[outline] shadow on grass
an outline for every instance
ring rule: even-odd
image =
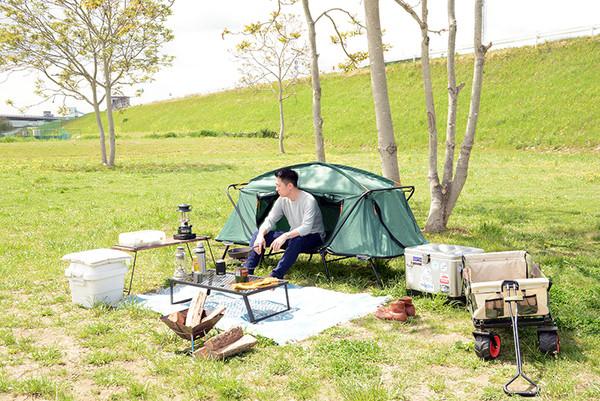
[[[560,345],[560,353],[556,356],[544,354],[539,350],[538,346],[537,331],[536,327],[519,327],[519,337],[524,369],[527,373],[526,365],[531,364],[541,371],[546,366],[560,360],[568,360],[574,362],[587,362],[589,359],[584,352],[578,343],[576,335],[573,331],[559,329]],[[516,365],[514,342],[511,325],[504,327],[495,328],[492,330],[501,337],[501,352],[497,360],[512,363]]]

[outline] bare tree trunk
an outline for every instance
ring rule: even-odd
[[[100,146],[102,161],[102,165],[107,165],[107,158],[105,141],[105,137],[104,128],[101,118],[101,114],[98,101],[97,94],[97,90],[93,85],[92,90],[92,94],[93,106],[97,125],[99,130],[100,142]]]
[[[284,136],[285,126],[284,113],[284,109],[283,100],[284,102],[283,94],[283,90],[282,86],[283,84],[280,80],[278,83],[279,91],[278,95],[279,113],[280,120],[279,141],[279,150],[281,154],[285,153],[284,146]]]
[[[114,167],[115,163],[116,148],[115,133],[114,120],[113,116],[112,95],[112,89],[110,81],[110,76],[108,72],[105,74],[106,78],[106,101],[107,111],[106,109],[107,116],[109,136],[109,141],[110,151],[108,163],[107,165],[110,167]]]
[[[379,0],[364,0],[367,30],[368,49],[369,55],[372,87],[378,136],[378,149],[381,157],[382,171],[384,176],[400,184],[400,177],[397,156],[397,147],[395,141],[392,119],[387,86],[387,80],[383,53],[382,34],[380,25]]]
[[[431,196],[431,201],[428,222],[443,209],[442,191],[440,185],[438,171],[438,143],[437,118],[434,100],[431,74],[430,51],[429,44],[430,40],[429,36],[428,17],[428,4],[427,0],[422,0],[421,5],[421,16],[420,20],[421,40],[421,55],[422,73],[424,86],[426,109],[428,132],[429,155],[428,164],[428,178]],[[428,230],[427,225],[424,229]]]
[[[456,87],[455,60],[455,53],[457,26],[455,14],[455,0],[448,0],[448,22],[449,30],[448,41],[447,64],[448,94],[448,108],[446,138],[446,151],[442,185],[445,193],[453,178],[454,159],[456,130],[456,123],[458,96],[463,85]]]
[[[312,102],[313,121],[315,141],[316,157],[319,162],[325,162],[326,160],[325,155],[323,133],[323,120],[321,112],[321,86],[318,60],[319,56],[317,51],[315,25],[314,21],[310,12],[309,4],[308,0],[302,0],[303,6],[308,28],[308,33],[311,56],[311,78],[313,95]]]
[[[440,232],[446,230],[447,220],[446,209],[449,190],[452,181],[456,125],[456,115],[458,95],[459,89],[456,88],[455,70],[455,53],[456,31],[455,5],[453,0],[448,0],[448,16],[449,28],[448,43],[447,66],[448,88],[448,108],[446,138],[446,150],[442,184],[440,186],[439,177],[434,181],[429,177],[431,201],[429,211],[425,227],[425,231],[430,232]],[[437,140],[436,142],[436,153],[437,151]],[[430,148],[430,158],[431,156],[431,146]],[[437,153],[436,155],[436,165],[437,163]]]
[[[491,45],[486,46],[482,44],[482,18],[483,0],[475,0],[474,40],[475,58],[469,114],[465,135],[457,163],[455,176],[452,183],[446,208],[446,224],[466,181],[468,173],[470,155],[474,142],[479,112],[483,78],[483,71],[485,59],[485,55]]]

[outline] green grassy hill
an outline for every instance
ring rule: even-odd
[[[600,145],[600,37],[596,37],[549,43],[540,46],[489,52],[486,68],[477,142],[490,146],[516,148],[531,147],[596,147]],[[117,134],[122,137],[169,135],[183,135],[204,130],[235,132],[257,131],[264,128],[278,130],[277,103],[271,92],[240,89],[208,95],[195,96],[134,107],[116,114]],[[327,145],[342,148],[376,144],[375,125],[368,68],[349,74],[328,74],[323,77],[323,112]],[[388,74],[390,95],[397,139],[400,148],[427,144],[420,63],[407,62],[390,65]],[[286,101],[288,139],[293,142],[312,147],[311,95],[310,83],[306,81],[298,86],[296,95]],[[472,72],[472,56],[460,56],[457,62],[457,80],[466,84],[459,98],[459,134],[465,129]],[[446,66],[444,60],[435,60],[433,67],[434,89],[438,104],[438,127],[441,133],[445,132],[446,108]],[[85,135],[97,135],[93,115],[87,115],[67,125],[67,129],[78,130]]]

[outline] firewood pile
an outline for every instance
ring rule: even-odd
[[[201,290],[192,300],[188,309],[172,313],[161,317],[161,320],[180,337],[193,342],[206,336],[208,333],[224,315],[225,307],[219,306],[209,313],[203,308],[207,297],[207,290]],[[256,339],[250,335],[244,335],[240,327],[236,327],[215,336],[205,341],[203,347],[192,353],[196,357],[215,359],[223,359],[250,349],[257,343]]]

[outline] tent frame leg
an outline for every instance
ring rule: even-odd
[[[379,288],[383,288],[384,286],[382,279],[374,261],[372,258],[369,258],[368,262],[369,262],[376,277],[378,285],[381,287]]]
[[[326,256],[326,252],[320,252],[322,263],[324,267],[326,277],[330,280],[331,276],[327,263]],[[312,258],[312,255],[311,256]]]
[[[378,284],[380,288],[384,288],[384,284],[380,274],[375,263],[374,258],[364,255],[357,255],[357,259],[364,261],[366,261],[370,266],[374,273],[376,277],[377,284]]]

